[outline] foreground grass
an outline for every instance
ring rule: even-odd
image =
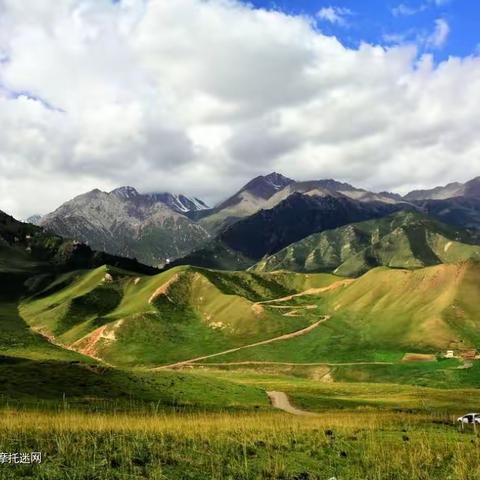
[[[312,418],[299,418],[280,413],[211,413],[155,415],[143,414],[88,414],[66,410],[62,413],[8,410],[2,412],[0,423],[0,451],[42,451],[45,461],[40,465],[0,465],[0,479],[93,479],[97,480],[124,479],[292,479],[389,479],[410,480],[419,479],[452,480],[475,479],[480,478],[479,440],[470,432],[459,432],[448,417],[427,415],[361,411],[324,413]]]

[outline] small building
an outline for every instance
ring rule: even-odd
[[[445,356],[443,357],[448,358],[455,358],[455,355],[453,350],[447,350]]]

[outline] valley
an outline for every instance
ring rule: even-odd
[[[472,453],[479,443],[475,431],[457,429],[455,418],[469,410],[478,410],[480,373],[479,349],[480,248],[476,228],[446,223],[386,195],[372,196],[341,183],[299,184],[275,176],[272,186],[261,190],[267,210],[249,211],[243,219],[230,220],[216,212],[216,237],[194,253],[159,270],[133,260],[94,250],[81,241],[65,239],[41,226],[22,223],[4,214],[0,217],[0,314],[1,450],[43,451],[45,465],[19,465],[12,478],[60,478],[64,466],[80,478],[224,479],[322,479],[329,475],[341,478],[426,478],[453,479],[476,478],[480,465]],[[206,208],[190,216],[206,226]],[[252,193],[251,186],[236,196],[240,204]],[[128,200],[136,192],[121,190]],[[157,197],[172,204],[173,197]],[[321,191],[327,189],[338,189],[331,195]],[[95,451],[86,447],[94,440]],[[297,213],[311,211],[303,218]]]

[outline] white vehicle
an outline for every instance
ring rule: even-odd
[[[471,424],[475,423],[476,424],[480,424],[480,413],[470,413],[458,418],[457,421],[458,422],[465,424]]]

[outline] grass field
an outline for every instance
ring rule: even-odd
[[[68,406],[57,412],[3,409],[0,425],[1,450],[8,452],[42,451],[44,462],[40,465],[0,465],[0,478],[55,479],[135,479],[139,478],[176,480],[193,479],[326,479],[334,477],[339,479],[406,480],[418,479],[453,480],[477,479],[480,474],[480,460],[477,454],[480,440],[471,430],[459,431],[448,414],[440,413],[409,413],[363,409],[344,411],[331,409],[314,417],[302,418],[275,412],[152,413],[131,411],[127,413],[84,413],[70,410]]]

